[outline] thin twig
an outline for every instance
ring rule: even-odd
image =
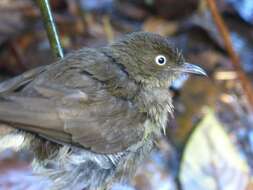
[[[65,57],[64,56],[58,33],[56,28],[54,20],[52,14],[49,2],[47,1],[49,0],[37,0],[38,4],[40,8],[41,13],[45,27],[47,31],[47,33],[52,51],[54,55],[55,56],[61,58]]]
[[[229,32],[221,16],[218,11],[217,7],[216,2],[215,0],[207,0],[207,3],[212,15],[215,22],[220,33],[220,34],[224,41],[225,47],[230,57],[235,70],[238,74],[239,82],[240,80],[243,89],[247,97],[249,102],[251,105],[251,109],[253,109],[253,90],[251,84],[251,83],[245,74],[240,64],[240,60],[238,56],[234,50],[233,47],[230,36]]]

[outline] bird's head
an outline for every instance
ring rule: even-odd
[[[150,85],[160,87],[164,87],[170,85],[174,78],[183,73],[191,73],[203,75],[206,75],[205,71],[201,68],[197,66],[192,64],[186,63],[181,53],[170,45],[167,39],[157,34],[150,33],[144,32],[137,32],[127,35],[122,39],[111,44],[111,47],[115,61],[119,64],[122,65],[131,78],[137,81],[146,85]]]

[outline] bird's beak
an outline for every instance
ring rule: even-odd
[[[207,73],[200,67],[196,65],[188,63],[184,63],[182,66],[175,68],[172,69],[172,70],[184,73],[189,73],[202,75],[207,76]]]

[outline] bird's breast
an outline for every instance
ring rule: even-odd
[[[145,127],[145,135],[147,135],[147,133],[155,132],[156,133],[161,131],[161,128],[164,132],[166,126],[169,114],[173,114],[173,107],[172,103],[171,96],[168,91],[168,89],[158,88],[147,88],[142,90],[141,91],[137,99],[140,109],[141,107],[141,110],[147,113],[148,118],[144,125]]]

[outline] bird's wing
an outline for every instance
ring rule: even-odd
[[[59,99],[35,97],[27,97],[15,95],[8,96],[0,101],[0,120],[9,124],[15,127],[35,133],[50,140],[60,143],[68,143],[86,148],[99,153],[113,153],[121,151],[140,140],[142,139],[143,134],[145,118],[143,114],[139,112],[129,101],[119,100],[113,97],[105,97],[102,99],[89,103],[89,99],[82,91],[80,94],[70,95]]]
[[[0,84],[0,94],[7,94],[12,91],[17,89],[23,85],[25,85],[34,79],[34,78],[45,70],[46,66],[42,66],[28,71],[18,76],[5,81],[1,83]]]
[[[113,95],[105,88],[105,84],[95,77],[97,74],[94,70],[92,74],[86,72],[81,69],[68,69],[60,74],[59,78],[43,80],[55,69],[49,69],[25,86],[21,92],[13,92],[2,96],[0,100],[0,121],[10,124],[15,127],[35,133],[50,140],[60,143],[67,143],[83,147],[98,153],[113,153],[122,151],[143,138],[144,128],[144,123],[146,119],[146,115],[140,112],[138,108],[130,101]],[[112,77],[114,72],[107,76]],[[61,80],[65,77],[68,81]],[[61,64],[61,69],[65,66]]]

